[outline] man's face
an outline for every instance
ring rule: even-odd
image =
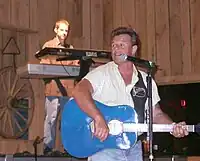
[[[132,44],[131,37],[127,34],[120,34],[122,35],[118,35],[113,38],[111,46],[112,48],[112,57],[113,61],[117,64],[119,64],[123,62],[124,62],[124,61],[121,56],[123,54],[125,54],[129,56],[135,56],[135,52],[134,54],[132,48]]]
[[[55,29],[56,35],[60,40],[65,40],[67,38],[69,29],[69,26],[63,23],[60,23],[58,28]]]

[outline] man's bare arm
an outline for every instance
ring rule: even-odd
[[[104,119],[104,118],[101,113],[96,106],[94,102],[92,97],[93,89],[91,84],[88,80],[84,79],[83,79],[76,85],[72,95],[81,109],[92,118],[94,119],[94,135],[102,141],[103,141],[108,137],[109,131],[107,124]]]
[[[98,117],[98,116],[102,114],[100,112],[96,107],[92,97],[93,89],[91,83],[86,79],[84,79],[80,81],[75,87],[73,91],[72,95],[81,109],[91,117],[94,119]]]
[[[154,123],[165,124],[169,124],[173,123],[172,119],[166,114],[162,111],[159,104],[158,105],[157,103],[153,109],[153,121]]]
[[[173,122],[173,120],[166,114],[161,110],[159,104],[158,104],[154,107],[153,112],[153,122],[159,124],[172,124]],[[188,135],[189,134],[186,128],[185,127],[186,124],[183,120],[182,122],[176,123],[174,123],[173,131],[170,133],[175,137],[180,138]]]

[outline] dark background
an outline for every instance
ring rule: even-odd
[[[166,113],[172,118],[174,122],[184,121],[188,124],[192,124],[196,125],[196,124],[200,123],[200,115],[199,117],[200,109],[200,97],[199,93],[200,89],[200,84],[198,83],[194,83],[190,84],[172,85],[163,86],[159,86],[158,88],[161,99],[160,105],[161,105],[162,110]],[[200,155],[200,135],[197,133],[190,133],[189,136],[179,139],[177,139],[173,137],[168,133],[154,133],[153,140],[153,144],[158,145],[158,149],[154,151],[158,154],[165,155],[177,154],[175,155]]]

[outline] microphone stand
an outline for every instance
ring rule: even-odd
[[[152,102],[152,77],[153,73],[157,68],[157,66],[153,62],[141,59],[140,59],[133,57],[127,57],[127,60],[132,61],[134,64],[146,69],[147,69],[147,75],[146,79],[147,83],[147,91],[148,105],[148,109],[146,111],[146,116],[148,127],[147,135],[147,139],[149,142],[149,160],[152,161],[153,161],[154,158],[153,153],[153,119]]]
[[[147,94],[148,102],[148,106],[147,115],[146,113],[148,127],[147,138],[149,142],[149,160],[152,161],[153,161],[154,158],[153,153],[153,118],[152,103],[152,76],[153,68],[151,67],[150,66],[147,72],[147,78],[146,76],[147,85]]]
[[[83,56],[81,60],[80,58],[80,70],[78,78],[76,80],[78,83],[90,70],[90,68],[92,64],[96,64],[95,63],[92,59],[93,58],[89,57],[85,56],[84,58]]]
[[[44,138],[45,137],[41,138],[38,136],[37,136],[34,141],[33,143],[34,151],[34,155],[35,161],[39,160],[38,159],[37,150],[37,145],[41,143],[44,139]]]

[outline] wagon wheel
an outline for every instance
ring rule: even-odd
[[[22,135],[26,133],[28,128],[31,123],[33,115],[34,109],[34,95],[32,87],[30,81],[27,79],[20,79],[19,75],[17,75],[15,68],[11,66],[9,66],[0,70],[0,124],[0,135],[6,138],[18,138],[22,136]]]

